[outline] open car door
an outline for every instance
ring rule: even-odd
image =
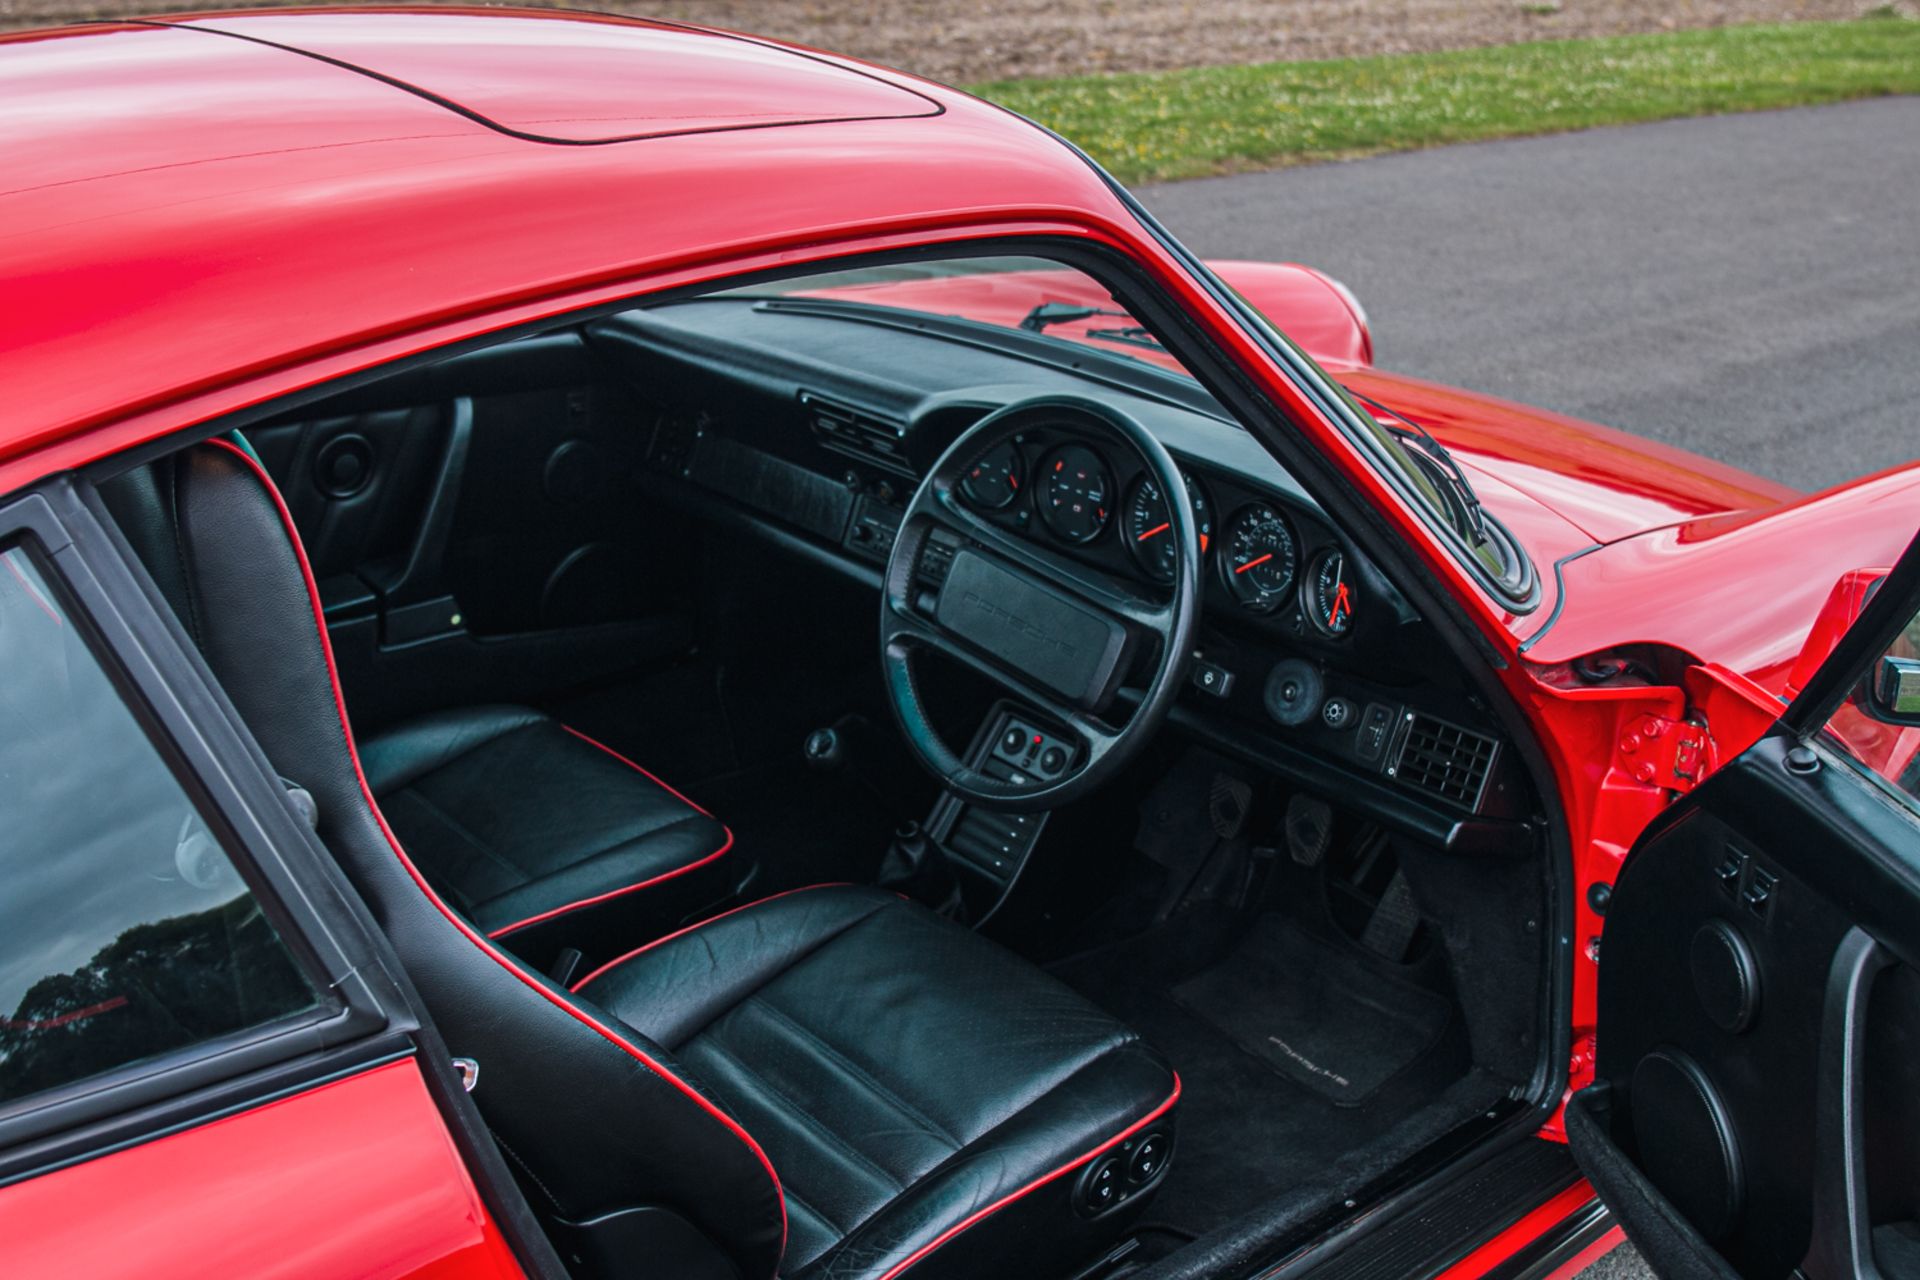
[[[1570,1145],[1591,1182],[1655,1270],[1665,1277],[1920,1277],[1920,789],[1920,619],[1920,538],[1914,541],[1831,654],[1769,733],[1651,824],[1626,861],[1610,900],[1599,972],[1596,1084],[1573,1097],[1565,1119]]]

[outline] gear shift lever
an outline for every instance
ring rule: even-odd
[[[959,886],[940,846],[928,836],[917,821],[909,821],[897,828],[889,848],[882,861],[877,881],[881,887],[893,889],[928,906],[941,915],[956,919],[964,918],[964,905]]]

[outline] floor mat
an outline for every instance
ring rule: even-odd
[[[1278,915],[1267,915],[1254,924],[1230,960],[1172,988],[1174,1001],[1228,1036],[1236,1044],[1297,1083],[1342,1106],[1361,1106],[1383,1085],[1435,1048],[1448,1025],[1451,1005],[1442,997],[1378,970],[1345,944],[1325,941]]]
[[[1237,943],[1222,957],[1221,942],[1235,932],[1230,916],[1197,910],[1159,929],[1054,964],[1051,971],[1129,1025],[1170,1060],[1183,1084],[1171,1169],[1147,1216],[1153,1223],[1190,1235],[1205,1234],[1302,1186],[1323,1182],[1356,1156],[1380,1151],[1403,1122],[1437,1104],[1455,1083],[1467,1078],[1472,1096],[1445,1103],[1463,1118],[1485,1108],[1505,1093],[1506,1085],[1473,1068],[1460,1019],[1452,1019],[1438,1046],[1359,1105],[1340,1105],[1241,1047],[1230,1035],[1176,1002],[1171,991],[1203,970],[1238,966],[1242,957]]]

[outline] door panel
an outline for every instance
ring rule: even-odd
[[[1820,1130],[1827,1095],[1845,1082],[1824,1077],[1825,1062],[1855,1033],[1829,1019],[1851,1012],[1875,1046],[1920,1043],[1920,1002],[1878,994],[1912,990],[1913,972],[1896,961],[1849,1011],[1849,993],[1829,983],[1839,964],[1844,974],[1856,923],[1884,942],[1886,957],[1913,954],[1920,918],[1920,881],[1912,862],[1882,857],[1890,848],[1912,854],[1920,836],[1882,796],[1864,794],[1841,762],[1827,755],[1812,778],[1788,769],[1792,740],[1776,734],[1713,777],[1632,856],[1615,887],[1602,951],[1597,1078],[1612,1085],[1610,1128],[1616,1142],[1671,1203],[1745,1275],[1784,1275],[1812,1250],[1817,1193],[1832,1175]],[[1877,1189],[1890,1211],[1905,1199],[1913,1130],[1883,1158]],[[1899,1057],[1882,1046],[1870,1061]],[[1861,812],[1858,800],[1869,800],[1881,813]]]
[[[1652,823],[1626,861],[1608,904],[1599,973],[1596,1083],[1568,1106],[1568,1137],[1577,1157],[1624,1227],[1664,1276],[1920,1277],[1920,870],[1920,807],[1875,772],[1830,725],[1843,700],[1858,715],[1875,715],[1860,680],[1920,605],[1920,550],[1910,550],[1848,637],[1775,729]]]
[[[539,701],[548,694],[681,652],[690,646],[697,545],[682,521],[631,496],[652,424],[622,384],[603,380],[591,356],[574,335],[552,335],[503,345],[379,382],[249,430],[248,439],[281,489],[310,554],[355,718],[366,728],[432,707],[479,701]]]
[[[453,1147],[415,1063],[406,1059],[132,1147],[0,1187],[0,1233],[10,1280],[125,1277],[129,1280],[246,1276],[266,1280],[331,1279],[348,1276],[425,1280],[492,1280],[523,1275]]]

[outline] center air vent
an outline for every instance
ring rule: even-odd
[[[820,397],[810,392],[801,392],[800,399],[807,412],[812,430],[825,447],[907,476],[916,474],[903,452],[904,425]]]
[[[1388,775],[1464,808],[1477,811],[1498,751],[1497,741],[1425,714],[1410,713],[1397,749],[1387,769]]]

